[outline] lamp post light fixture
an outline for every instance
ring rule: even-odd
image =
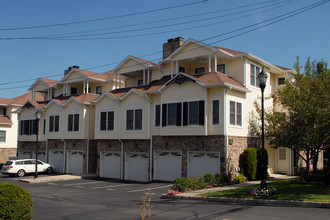
[[[261,102],[262,104],[262,109],[261,107],[262,115],[262,145],[261,172],[261,179],[260,188],[262,189],[266,189],[267,187],[266,181],[267,175],[267,166],[265,156],[264,130],[264,90],[266,86],[267,79],[268,77],[263,68],[262,67],[262,71],[258,74],[259,85],[261,90],[262,98]]]
[[[38,161],[37,163],[38,155],[38,140],[39,126],[40,116],[41,118],[40,113],[38,109],[37,112],[35,114],[36,120],[35,118],[36,124],[35,128],[36,130],[36,139],[35,154],[35,173],[34,178],[38,178],[38,173],[37,169]]]

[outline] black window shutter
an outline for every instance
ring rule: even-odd
[[[167,125],[167,122],[166,124],[167,120],[167,104],[162,104],[162,125],[163,127]]]
[[[204,125],[204,101],[199,101],[199,125]]]
[[[188,102],[183,102],[183,126],[187,126],[188,124]]]
[[[176,124],[177,126],[181,126],[181,120],[182,116],[181,118],[182,111],[181,108],[182,110],[182,103],[177,103],[177,117]]]

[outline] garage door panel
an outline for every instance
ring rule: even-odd
[[[119,179],[120,177],[120,161],[121,157],[120,153],[116,152],[103,152],[101,153],[100,168],[100,175],[101,177],[110,178],[115,178]]]
[[[18,159],[31,159],[31,151],[18,151]]]
[[[182,165],[182,153],[180,152],[173,152],[159,151],[155,151],[155,163],[154,178],[157,180],[169,181],[173,181],[177,178],[183,176],[181,175]]]
[[[203,176],[207,173],[211,173],[213,174],[220,173],[220,154],[216,152],[217,153],[205,152],[190,152],[189,155],[189,176],[194,176],[199,177]]]
[[[148,153],[128,153],[126,154],[125,167],[126,179],[130,180],[146,182],[148,181],[148,171],[149,157]]]
[[[80,151],[68,151],[67,158],[67,167],[66,171],[69,173],[76,174],[82,174],[83,172],[83,153]]]
[[[63,172],[64,153],[62,152],[64,151],[58,150],[50,150],[49,155],[49,163],[54,165],[56,169],[56,172]]]

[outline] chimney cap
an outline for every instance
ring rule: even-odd
[[[179,37],[177,37],[173,40],[178,41],[183,40],[185,38]]]

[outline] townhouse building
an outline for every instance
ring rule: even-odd
[[[179,37],[163,43],[163,58],[159,63],[155,63],[130,55],[111,71],[103,74],[89,72],[74,66],[65,71],[64,77],[59,81],[49,81],[40,78],[28,89],[33,93],[44,93],[45,101],[28,101],[19,111],[20,128],[18,138],[19,157],[32,157],[36,144],[38,144],[38,157],[56,165],[58,171],[69,173],[95,173],[102,177],[148,182],[152,180],[172,181],[177,177],[201,176],[207,173],[225,173],[234,175],[239,172],[239,156],[247,147],[260,147],[260,141],[249,133],[249,116],[254,110],[254,101],[260,102],[261,94],[257,77],[262,68],[267,73],[268,79],[265,91],[265,108],[273,107],[271,96],[275,90],[294,74],[294,70],[274,65],[252,54],[219,47],[211,46],[193,39],[184,40]],[[272,172],[293,174],[295,163],[292,152],[287,149],[276,148],[266,145],[269,156],[269,166]],[[25,120],[34,120],[36,111],[41,113],[37,142],[35,132],[26,131]]]
[[[28,100],[32,98],[32,93],[30,92],[14,98],[12,99],[0,98],[0,163],[5,163],[9,158],[13,158],[17,157],[17,149],[18,125],[17,112]],[[36,93],[34,98],[37,100],[42,100],[43,98],[40,93]]]

